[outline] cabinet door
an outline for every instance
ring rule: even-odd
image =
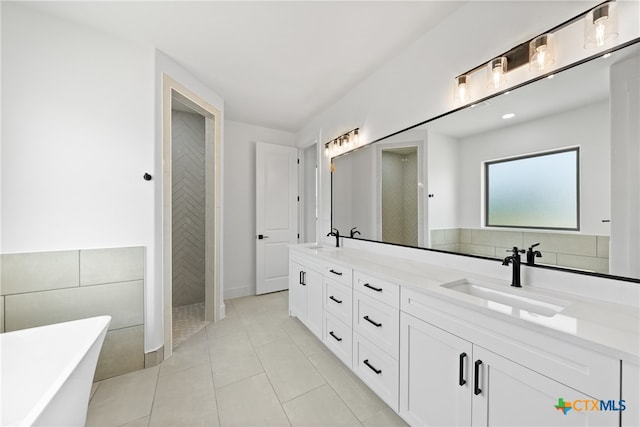
[[[323,337],[323,292],[322,275],[316,271],[310,270],[305,270],[306,298],[307,315],[305,324],[321,341]]]
[[[307,293],[304,281],[305,270],[301,265],[294,262],[290,262],[289,273],[289,312],[291,316],[296,316],[300,321],[306,322],[307,312],[306,302],[307,298]]]
[[[472,347],[471,343],[404,313],[401,313],[400,362],[400,415],[412,425],[431,426],[467,426],[471,425]]]
[[[474,368],[472,426],[600,426],[613,426],[619,424],[619,412],[611,411],[593,410],[592,401],[615,399],[617,404],[618,397],[612,396],[588,396],[560,383],[478,346],[474,346],[473,370]],[[576,407],[565,412],[555,407],[559,405],[560,399],[564,402],[572,402]]]

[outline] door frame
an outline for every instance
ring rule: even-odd
[[[216,321],[220,319],[221,285],[221,217],[222,213],[221,160],[221,137],[222,119],[221,112],[202,98],[182,85],[165,73],[162,74],[162,162],[163,175],[162,184],[162,270],[163,306],[164,358],[168,358],[172,353],[172,191],[172,96],[177,96],[184,103],[205,117],[205,180],[206,184],[205,195],[205,250],[206,254],[205,275],[205,321]]]

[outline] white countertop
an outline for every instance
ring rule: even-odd
[[[315,244],[290,245],[292,250],[308,256],[312,255],[326,261],[343,264],[364,273],[373,275],[437,298],[443,299],[458,306],[537,331],[636,364],[640,364],[640,310],[634,307],[604,302],[575,295],[524,286],[516,291],[523,296],[542,299],[547,298],[562,300],[569,304],[559,313],[550,317],[533,315],[522,310],[505,311],[488,304],[486,300],[443,287],[442,284],[464,279],[498,285],[513,293],[514,289],[510,287],[508,282],[467,272],[351,248],[340,248],[314,249]]]

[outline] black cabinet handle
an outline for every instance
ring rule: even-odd
[[[381,288],[377,288],[372,286],[368,283],[365,283],[363,286],[373,290],[377,292],[381,292],[384,290]]]
[[[478,395],[482,393],[482,391],[479,387],[479,376],[480,366],[484,363],[480,360],[476,360],[474,364],[475,364],[474,381],[474,395]]]
[[[335,302],[339,304],[343,304],[341,303],[344,301],[340,300],[337,299],[333,296],[328,297]]]
[[[459,355],[459,385],[462,386],[466,384],[466,380],[464,378],[464,361],[467,355],[465,352],[464,352]]]
[[[364,360],[363,363],[367,366],[377,374],[379,374],[378,375],[382,373],[382,370],[380,370],[376,368],[370,364],[368,359]]]
[[[341,275],[344,273],[336,271],[332,269],[330,270],[328,270],[332,273],[339,276],[343,276]]]
[[[369,322],[377,327],[381,327],[383,325],[380,323],[378,323],[369,318],[369,316],[367,315],[363,317],[363,319]]]
[[[300,273],[301,278],[300,279],[300,284],[304,286],[306,286],[306,272],[302,271]]]
[[[303,285],[303,271],[300,271],[299,274],[299,284],[302,285]]]
[[[342,338],[339,338],[339,337],[335,335],[333,331],[330,331],[329,333],[335,340],[339,342],[342,341]]]

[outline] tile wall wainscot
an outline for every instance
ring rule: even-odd
[[[144,247],[118,248],[7,254],[1,254],[0,331],[6,332],[101,315],[111,315],[112,319],[98,363],[94,380],[101,380],[143,368],[145,363],[144,346]]]
[[[541,252],[543,258],[537,258],[535,263],[540,264],[554,265],[597,272],[607,274],[609,270],[609,236],[544,232],[492,230],[484,229],[455,228],[431,230],[431,248],[440,250],[499,258],[507,255],[506,251],[514,246],[525,249],[538,242],[543,242],[536,249]]]

